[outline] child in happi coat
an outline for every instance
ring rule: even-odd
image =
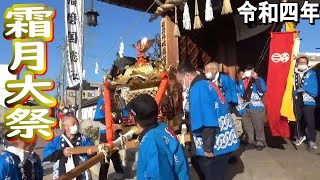
[[[183,149],[173,132],[164,124],[157,121],[158,113],[158,106],[153,97],[146,94],[141,94],[135,98],[128,104],[127,108],[134,116],[138,128],[142,131],[139,137],[140,146],[139,149],[137,167],[137,180],[149,179],[170,180],[189,180],[188,163],[184,155]]]

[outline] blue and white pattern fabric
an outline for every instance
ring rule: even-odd
[[[300,75],[302,78],[301,82],[302,86],[301,87],[303,91],[303,97],[304,105],[308,105],[315,106],[316,104],[316,98],[318,94],[318,81],[316,72],[312,70],[308,70],[307,72],[303,73],[301,73],[297,71],[295,71],[295,85],[297,88],[298,84],[298,80]]]
[[[239,85],[237,85],[237,91],[238,103],[236,107],[237,111],[238,111],[240,116],[242,116],[244,114],[246,105],[244,102],[244,101],[241,96],[239,92],[240,92],[239,87]]]
[[[188,162],[184,155],[183,150],[179,142],[173,132],[164,124],[160,123],[157,127],[149,130],[142,138],[140,145],[137,164],[137,180],[149,180],[151,179],[156,180],[189,180],[189,171]]]
[[[201,80],[194,83],[191,87],[189,96],[190,108],[190,115],[192,127],[193,137],[196,147],[196,155],[200,156],[204,156],[204,151],[202,147],[203,143],[201,135],[201,129],[204,127],[219,127],[220,131],[215,135],[216,141],[214,147],[212,147],[214,156],[217,156],[235,151],[239,148],[239,141],[236,134],[235,130],[234,123],[228,111],[228,106],[227,102],[221,102],[221,101],[216,91],[208,81],[204,80]]]
[[[0,156],[0,179],[3,180],[23,180],[27,179],[28,174],[35,180],[42,180],[43,178],[43,169],[40,158],[37,154],[33,152],[29,153],[24,153],[24,151],[20,149],[10,146],[8,148],[4,150]],[[32,167],[28,167],[33,170],[30,171],[32,172],[26,172],[26,170],[22,167],[27,166],[26,161],[29,161]]]
[[[52,141],[47,144],[43,152],[43,159],[45,159],[49,156],[53,154],[55,151],[62,150],[66,147],[64,138],[60,135],[58,136],[56,136]],[[77,141],[75,145],[76,146],[90,146],[94,145],[90,138],[86,136],[81,134],[81,135],[77,137]],[[53,179],[58,179],[59,177],[59,172],[60,160],[56,160],[58,161],[54,162],[53,171]],[[86,180],[91,179],[91,175],[89,171],[87,170],[82,173],[82,175],[83,179]],[[80,162],[78,163],[80,164],[84,162],[89,158],[87,154],[83,154],[79,155]]]
[[[219,79],[218,77],[219,82],[213,82],[217,85],[218,85],[223,94],[224,95],[227,102],[227,103],[231,103],[238,104],[237,92],[236,85],[236,81],[229,76],[226,75],[221,73],[218,73]]]
[[[266,93],[266,84],[264,80],[260,77],[256,80],[259,80],[261,85],[262,92],[259,92],[255,83],[252,86],[252,92],[250,101],[247,106],[246,104],[245,104],[247,108],[254,110],[264,110],[264,105],[262,101],[262,96],[263,98],[265,91]],[[239,89],[238,87],[239,92],[242,97],[245,95],[245,91],[244,82],[246,80],[242,80],[239,84]]]
[[[101,108],[104,104],[104,97],[102,96],[100,96],[99,100],[97,102],[96,109],[95,113],[94,118],[95,121],[99,121],[101,119],[105,117],[105,113]]]

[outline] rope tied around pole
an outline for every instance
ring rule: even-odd
[[[98,147],[98,153],[103,153],[105,157],[105,162],[108,163],[109,163],[107,160],[107,159],[110,155],[110,153],[109,148],[107,144],[99,144]]]

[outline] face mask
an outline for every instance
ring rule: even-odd
[[[245,71],[244,76],[248,78],[252,77],[251,76],[251,73],[253,72],[249,71]]]
[[[69,131],[71,135],[72,133],[74,135],[78,133],[78,125],[74,125],[74,126],[69,127]]]
[[[210,72],[209,72],[205,74],[206,78],[208,79],[212,79],[213,77],[212,73]]]
[[[299,71],[303,71],[307,69],[309,67],[306,65],[298,65],[298,69]]]
[[[65,114],[69,113],[68,112],[68,109],[64,109],[63,112]]]

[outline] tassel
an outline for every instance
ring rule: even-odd
[[[203,26],[199,16],[198,4],[197,0],[195,0],[195,12],[194,25],[194,29],[199,29],[203,27],[201,26]]]
[[[221,14],[223,15],[233,13],[232,7],[230,3],[230,0],[223,0],[223,5]]]
[[[191,30],[191,21],[189,12],[189,8],[187,2],[185,2],[184,5],[183,20],[183,28],[187,30]]]
[[[206,0],[206,4],[205,15],[205,21],[209,22],[207,21],[212,21],[214,18],[213,14],[213,10],[211,0]]]
[[[179,29],[178,22],[177,11],[177,7],[175,7],[175,19],[174,34],[175,37],[180,37],[181,35]]]

